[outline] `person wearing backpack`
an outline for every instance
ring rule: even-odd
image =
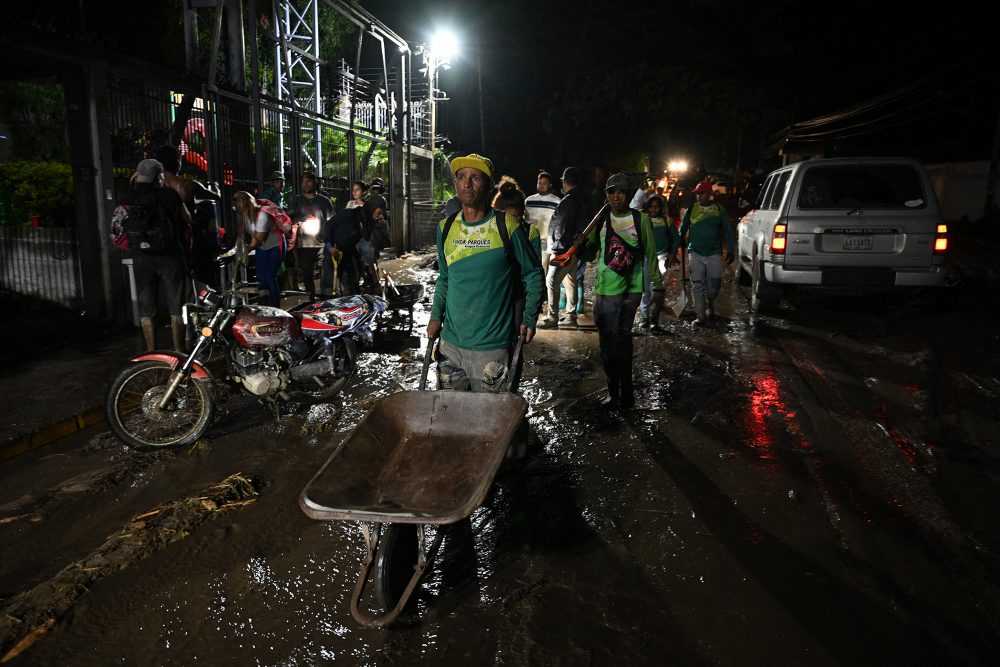
[[[439,222],[436,241],[439,271],[427,333],[429,344],[440,337],[438,348],[438,380],[441,389],[481,391],[491,391],[503,386],[502,377],[516,369],[510,369],[512,346],[520,334],[526,343],[532,341],[540,308],[543,283],[540,262],[519,219],[491,209],[489,196],[493,188],[493,163],[476,153],[451,160],[456,189],[463,208]]]
[[[183,351],[184,327],[182,317],[182,307],[187,274],[187,248],[184,243],[186,223],[183,214],[183,204],[177,192],[163,185],[164,167],[158,160],[146,159],[138,163],[132,188],[122,202],[122,208],[127,212],[122,223],[124,235],[133,260],[133,267],[137,291],[140,322],[147,350],[156,349],[154,318],[157,311],[161,291],[170,315],[172,340],[175,351]]]
[[[542,258],[542,240],[538,228],[527,221],[526,217],[526,204],[527,198],[514,178],[509,176],[503,176],[496,189],[496,193],[492,201],[492,208],[498,212],[502,212],[517,219],[521,224],[537,257]]]
[[[276,306],[280,305],[280,292],[277,280],[278,270],[285,252],[285,232],[281,228],[285,219],[290,230],[290,218],[268,200],[256,200],[248,191],[238,191],[233,196],[233,204],[238,223],[242,222],[246,231],[250,234],[250,241],[246,248],[246,253],[255,251],[255,267],[258,284],[269,293],[269,305]]]
[[[597,257],[595,287],[594,319],[598,330],[600,353],[607,379],[608,395],[601,403],[607,407],[628,409],[634,406],[632,326],[644,289],[644,262],[656,267],[657,253],[651,222],[647,214],[629,208],[630,198],[634,191],[626,174],[616,173],[607,180],[605,191],[610,210],[590,234],[578,254],[588,261]],[[662,281],[659,272],[651,271],[649,277],[655,297],[662,299]]]

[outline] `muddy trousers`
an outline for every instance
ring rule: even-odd
[[[720,291],[723,273],[722,268],[721,255],[717,254],[708,256],[704,256],[688,251],[688,265],[692,286],[692,293],[697,317],[703,320],[706,316],[706,307],[710,306]]]
[[[661,277],[661,285],[665,285],[666,281],[667,265],[670,258],[670,253],[658,253],[656,265],[652,267],[647,259],[644,265],[644,290],[639,309],[643,320],[650,320],[653,324],[658,322],[663,303],[663,290],[653,290],[651,278],[651,271],[658,270]]]
[[[438,376],[439,388],[443,390],[495,392],[500,390],[507,377],[510,352],[509,348],[481,351],[459,348],[441,339],[438,350]]]
[[[607,379],[610,398],[614,401],[621,400],[623,405],[631,405],[634,401],[634,394],[632,376],[632,362],[634,349],[632,331],[633,322],[641,299],[641,293],[628,293],[623,295],[613,296],[595,295],[594,317],[599,336],[600,353]]]

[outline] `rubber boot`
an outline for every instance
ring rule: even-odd
[[[559,311],[561,312],[566,306],[566,293],[565,286],[561,284],[560,288],[560,292]]]
[[[577,286],[577,302],[576,313],[580,314],[584,313],[584,290],[583,286]]]
[[[171,332],[174,350],[178,352],[185,352],[184,329],[183,317],[179,315],[171,315]]]
[[[155,325],[154,324],[153,318],[147,318],[140,318],[140,322],[144,340],[147,351],[156,349]]]

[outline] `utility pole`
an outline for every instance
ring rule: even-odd
[[[430,184],[430,199],[432,206],[436,203],[435,184],[436,158],[434,154],[435,148],[436,122],[435,81],[436,75],[436,64],[432,53],[428,64],[429,86],[429,100],[431,115],[430,140],[431,163]]]

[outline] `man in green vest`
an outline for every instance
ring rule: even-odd
[[[506,373],[517,371],[508,368],[512,346],[520,334],[527,343],[533,339],[541,303],[543,283],[540,261],[518,219],[489,207],[494,173],[492,161],[475,153],[453,159],[450,166],[455,176],[456,194],[462,206],[461,210],[440,222],[436,231],[439,272],[427,334],[429,342],[441,337],[438,352],[439,386],[443,389],[487,391],[499,388]],[[523,313],[516,306],[523,298]]]

